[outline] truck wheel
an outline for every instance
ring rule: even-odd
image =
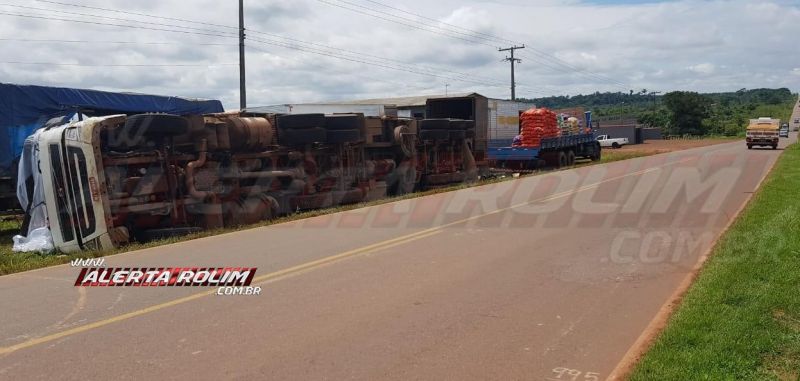
[[[594,149],[590,158],[592,162],[593,161],[599,161],[601,158],[601,154],[602,150],[599,144],[600,143],[596,143],[593,148]]]
[[[453,141],[457,141],[464,140],[466,136],[466,134],[464,130],[449,130],[449,139]]]
[[[277,127],[285,130],[294,129],[307,129],[324,127],[326,124],[325,115],[320,113],[315,113],[311,114],[295,114],[281,115],[277,117]]]
[[[326,142],[332,144],[357,142],[362,140],[360,130],[356,129],[350,129],[348,130],[328,130],[327,135]]]
[[[772,149],[775,150],[777,149],[777,145],[772,145]]]
[[[432,130],[423,130],[419,132],[419,138],[422,140],[447,140],[449,137],[449,130],[430,129]]]
[[[300,145],[309,144],[317,142],[325,142],[327,139],[327,132],[324,128],[319,128],[301,129],[283,129],[279,130],[279,141],[285,145]]]
[[[575,162],[576,158],[575,154],[572,150],[568,150],[566,154],[567,164],[567,166],[571,166],[575,165]]]
[[[619,149],[621,147],[617,142],[613,142],[615,143],[612,143],[612,148],[617,149]]]
[[[188,131],[188,120],[180,116],[167,114],[140,114],[127,117],[123,130],[126,135],[131,137],[139,135],[158,136],[174,136],[184,134]]]
[[[753,145],[748,144],[747,147],[748,149],[752,149],[753,147]]]
[[[387,180],[387,182],[391,182],[390,186],[392,189],[392,195],[402,195],[411,193],[416,189],[417,175],[416,167],[412,166],[410,161],[403,161],[393,172],[390,176],[392,180]]]
[[[414,156],[415,152],[415,146],[416,136],[412,134],[408,126],[404,125],[400,125],[394,129],[393,138],[393,142],[399,146],[399,150],[402,154],[404,158],[410,158]]]
[[[426,119],[419,122],[419,130],[446,130],[450,128],[450,119]]]
[[[359,115],[351,114],[343,114],[341,115],[330,115],[325,117],[325,128],[329,130],[360,130],[363,118]]]
[[[567,156],[563,151],[559,151],[557,155],[557,168],[561,168],[567,166]]]

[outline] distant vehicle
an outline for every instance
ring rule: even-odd
[[[793,123],[794,125],[793,131],[798,131],[800,128],[800,118],[795,118]]]
[[[599,135],[596,140],[600,143],[601,147],[610,147],[615,149],[620,148],[625,145],[629,144],[629,140],[626,138],[612,138],[608,135]]]
[[[755,146],[770,146],[774,149],[777,149],[779,138],[780,120],[767,117],[762,117],[757,119],[751,119],[746,132],[746,140],[747,148],[751,149]]]
[[[786,138],[790,137],[789,136],[789,131],[788,126],[784,128],[781,128],[779,132],[779,137]]]

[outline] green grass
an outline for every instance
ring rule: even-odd
[[[796,144],[786,150],[766,181],[744,211],[718,243],[696,282],[688,292],[666,328],[632,373],[631,380],[800,380],[800,197],[800,145]]]
[[[608,163],[616,161],[626,160],[641,157],[649,156],[658,153],[656,152],[627,151],[620,152],[616,151],[604,150],[601,157],[600,164]]]
[[[12,252],[12,236],[19,233],[19,221],[8,221],[0,222],[0,275],[4,275],[66,263],[76,258],[88,258],[105,256],[205,237],[211,236],[233,231],[282,223],[307,218],[391,202],[461,189],[477,185],[484,185],[504,181],[513,180],[513,176],[503,176],[480,181],[476,184],[462,184],[369,202],[310,211],[294,214],[252,225],[205,231],[180,237],[171,238],[144,243],[134,243],[111,251],[87,251],[69,254],[62,254],[16,253]],[[656,153],[604,151],[600,163],[606,163],[651,155]],[[582,163],[577,166],[593,165],[597,163]]]

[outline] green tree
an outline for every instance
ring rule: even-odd
[[[702,135],[706,133],[706,128],[702,120],[710,116],[711,99],[695,92],[688,92],[678,91],[668,93],[664,95],[663,101],[669,112],[670,128],[669,133],[680,135],[688,134],[693,135]]]

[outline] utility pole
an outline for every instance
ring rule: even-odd
[[[660,94],[662,93],[660,92],[651,91],[650,94],[652,96],[653,104],[653,110],[655,113],[656,109],[656,97],[659,93]]]
[[[246,84],[245,76],[246,78],[245,63],[245,46],[244,42],[245,38],[244,19],[244,9],[243,0],[239,0],[239,60],[240,82],[240,109],[244,110],[247,106],[246,95]]]
[[[513,46],[509,48],[502,48],[497,50],[502,51],[510,51],[510,57],[506,57],[503,61],[509,61],[511,64],[511,100],[516,102],[515,89],[515,63],[519,63],[522,61],[514,57],[514,51],[518,49],[523,49],[526,47],[523,45],[521,46]]]
[[[449,83],[445,83],[445,95],[447,98],[448,94]]]

